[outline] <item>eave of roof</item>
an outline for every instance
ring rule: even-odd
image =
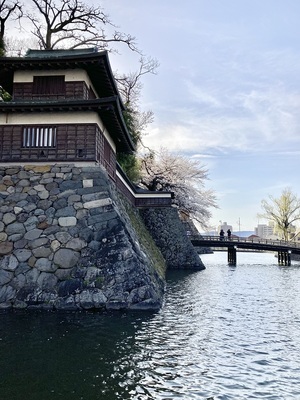
[[[54,112],[96,112],[102,120],[110,135],[114,141],[118,152],[122,152],[131,153],[135,151],[135,146],[129,134],[124,120],[122,114],[119,97],[117,96],[113,96],[101,99],[85,100],[78,100],[36,101],[0,102],[0,113],[36,113],[45,112],[49,113]]]

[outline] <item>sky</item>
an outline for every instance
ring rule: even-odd
[[[284,188],[289,187],[300,197],[299,179],[300,155],[300,0],[172,0],[89,0],[94,4],[103,7],[119,30],[135,36],[139,48],[147,55],[159,60],[158,74],[144,76],[141,103],[141,110],[153,110],[155,120],[148,128],[144,143],[155,150],[162,147],[197,160],[209,170],[209,178],[205,188],[214,190],[220,209],[212,209],[211,226],[215,227],[222,221],[232,225],[234,230],[253,230],[257,223],[267,223],[256,216],[261,212],[261,201],[269,196],[279,197]],[[117,55],[111,53],[110,58],[113,70],[124,72],[134,71],[138,68],[137,55],[122,47]]]
[[[157,150],[162,146],[197,160],[208,168],[209,177],[205,187],[214,189],[220,209],[212,209],[211,225],[216,226],[222,221],[232,225],[234,230],[253,230],[258,223],[267,223],[256,216],[261,212],[261,200],[268,199],[269,195],[279,197],[284,188],[290,187],[294,193],[300,196],[299,180],[300,164],[300,2],[296,0],[185,0],[126,0],[102,0],[101,4],[112,20],[123,31],[135,36],[139,47],[146,54],[157,59],[160,64],[157,75],[144,76],[141,109],[154,111],[154,123],[150,125],[144,143]],[[131,55],[124,53],[111,57],[112,68],[133,72],[136,68]]]

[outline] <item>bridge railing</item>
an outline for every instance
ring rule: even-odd
[[[223,243],[224,242],[237,243],[252,243],[263,244],[267,245],[278,246],[294,248],[299,248],[300,250],[300,243],[296,241],[288,241],[268,239],[263,239],[258,237],[252,238],[246,238],[242,237],[232,236],[230,238],[227,236],[222,237],[218,236],[198,235],[191,235],[188,237],[192,240],[197,240],[206,241],[208,242],[208,246],[209,248],[209,243],[219,241]]]

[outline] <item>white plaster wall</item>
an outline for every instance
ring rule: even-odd
[[[83,70],[79,69],[70,70],[66,70],[62,69],[63,70],[53,70],[43,71],[39,70],[17,71],[14,74],[14,83],[18,83],[33,82],[33,76],[47,76],[60,75],[64,75],[66,81],[84,81],[90,85],[91,83],[87,73]]]

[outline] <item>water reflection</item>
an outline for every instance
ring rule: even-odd
[[[135,335],[142,323],[153,316],[147,315],[142,316],[122,314],[108,314],[48,313],[34,313],[2,314],[1,318],[5,322],[5,326],[1,324],[0,337],[0,346],[1,354],[6,356],[0,358],[0,392],[6,396],[1,395],[1,399],[71,399],[130,399],[129,391],[136,386],[136,376],[131,356],[135,341]]]
[[[159,313],[109,313],[105,314],[81,313],[1,313],[0,342],[0,398],[4,400],[93,399],[149,400],[172,399],[237,400],[250,399],[289,400],[300,398],[299,365],[298,357],[300,349],[299,329],[300,319],[300,266],[278,267],[272,255],[239,255],[239,264],[235,267],[228,267],[224,254],[203,256],[207,270],[191,273],[177,271],[169,274],[165,305]]]

